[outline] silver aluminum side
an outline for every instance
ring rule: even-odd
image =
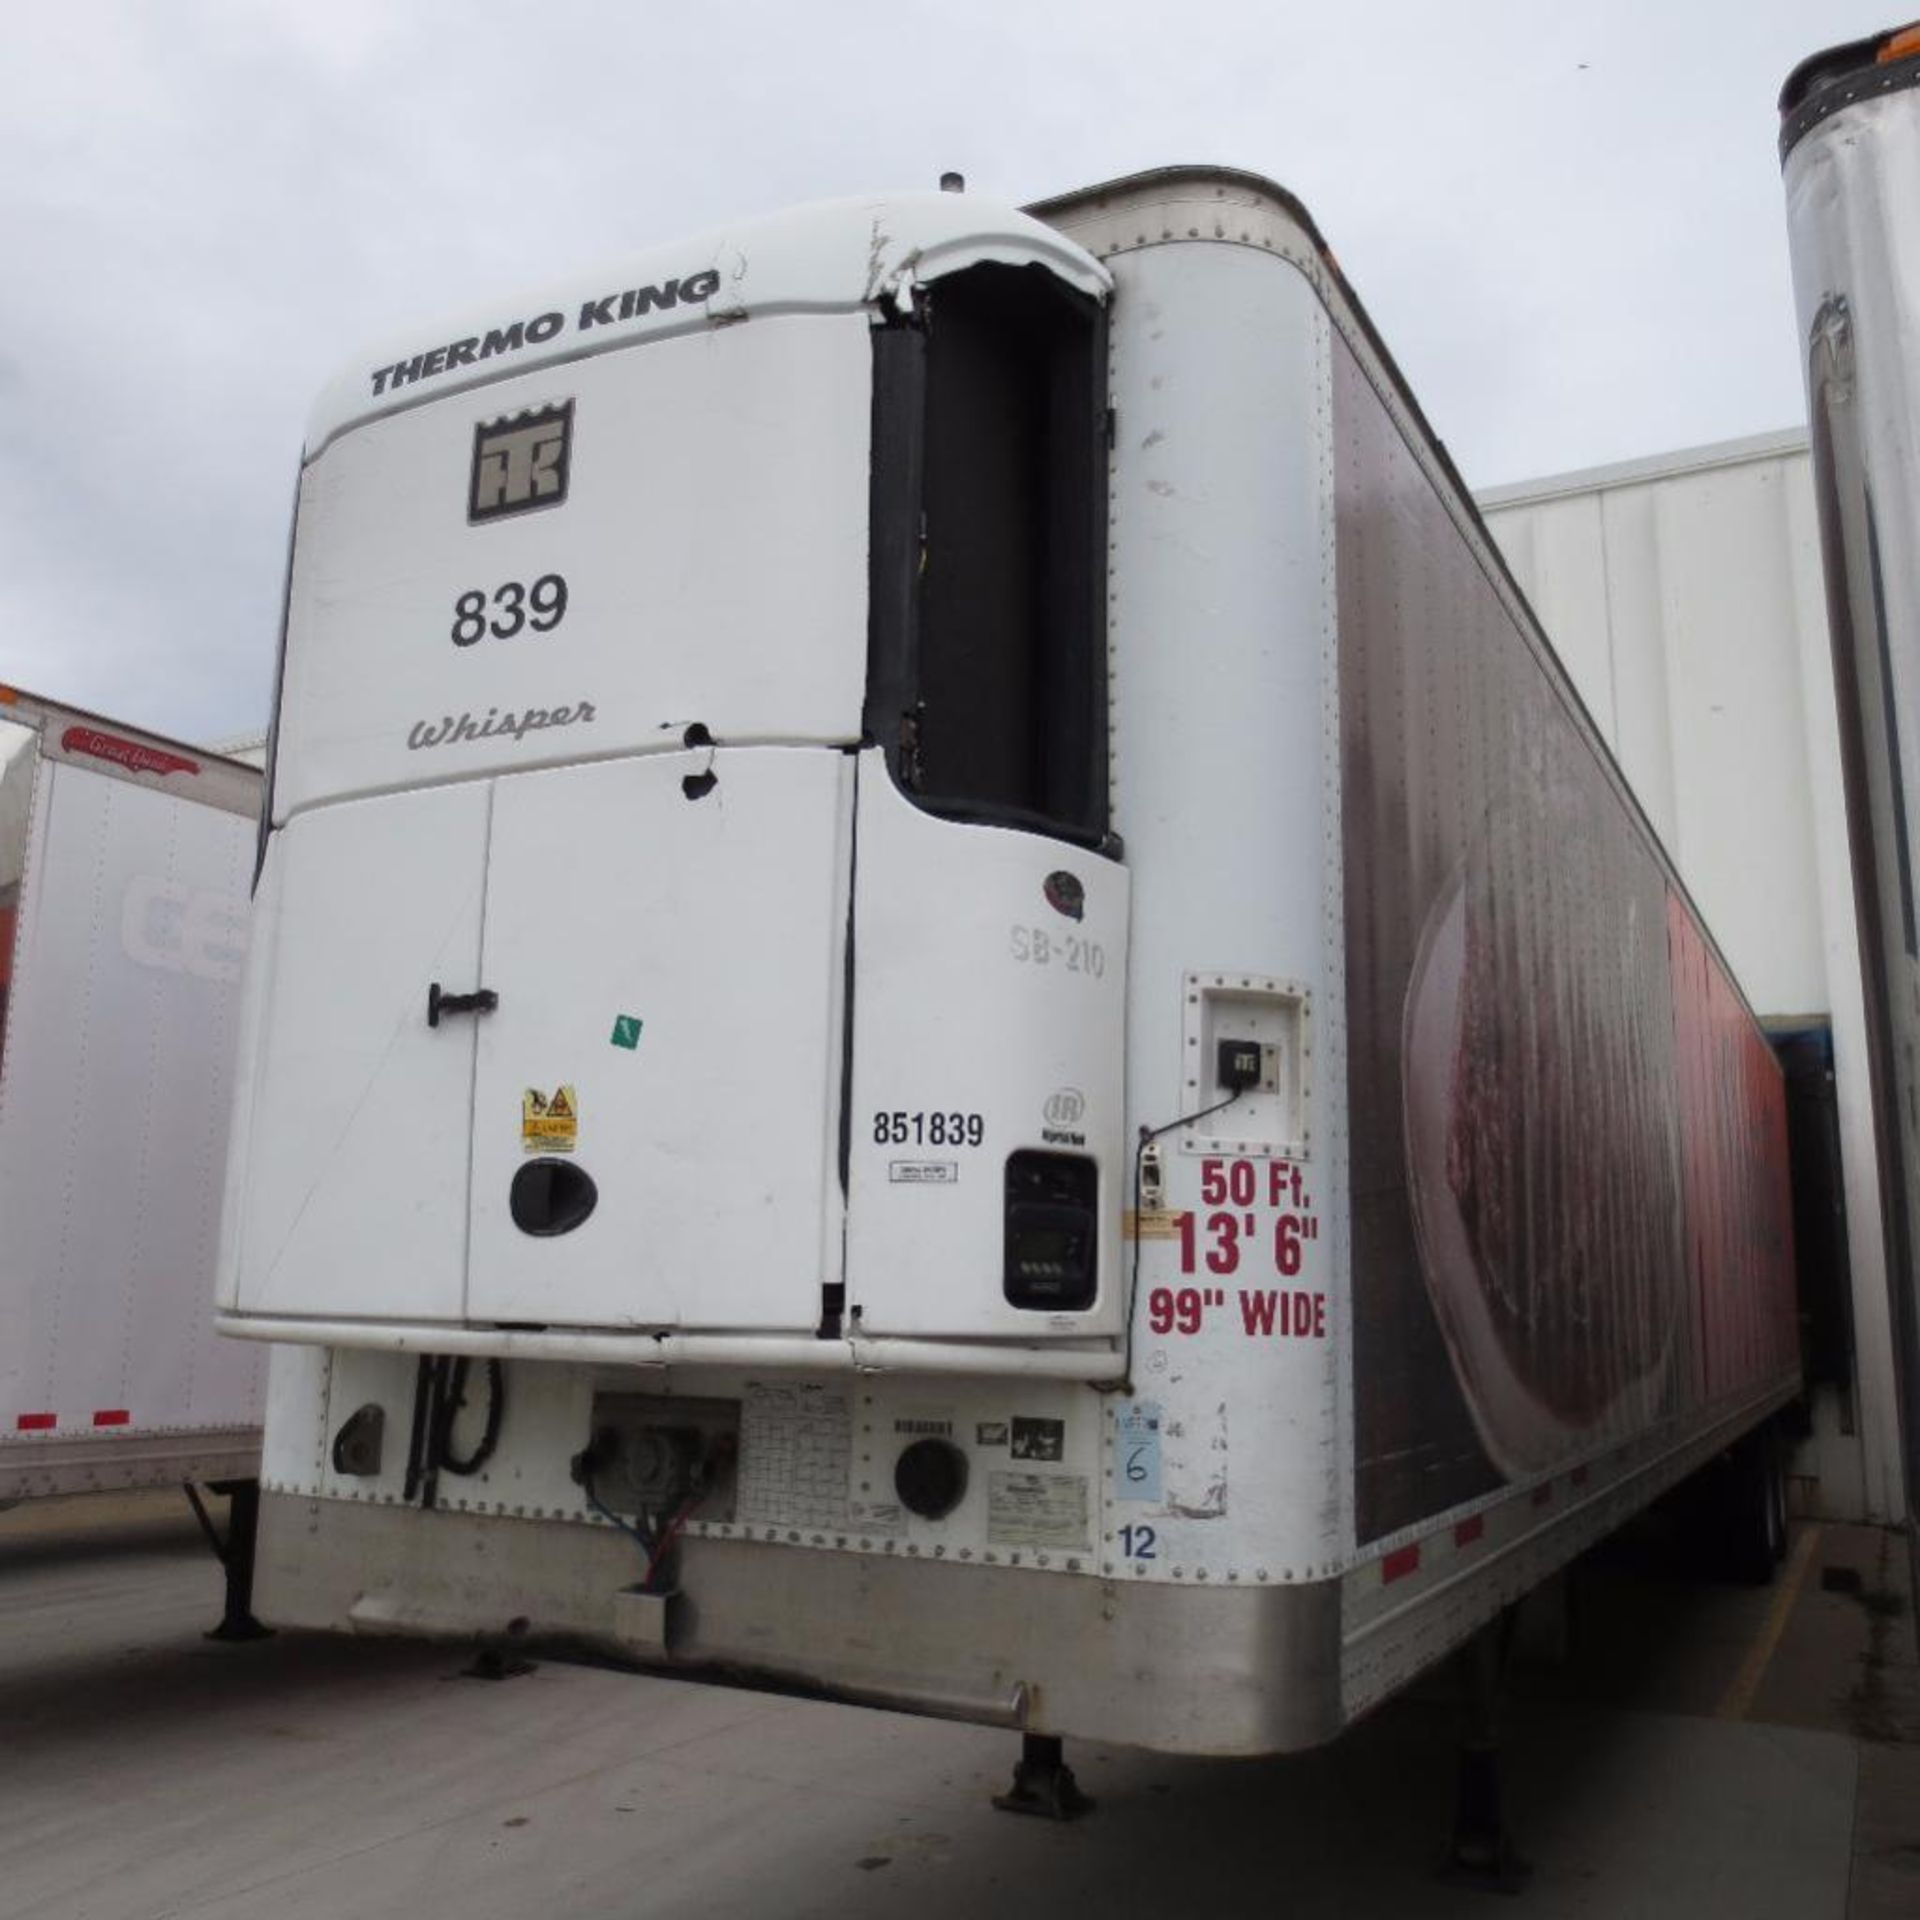
[[[1920,176],[1920,43],[1909,30],[1813,57],[1791,76],[1781,102],[1784,179],[1802,362],[1807,380],[1857,908],[1879,1147],[1888,1277],[1908,1490],[1920,1484],[1920,1030],[1920,929],[1916,925],[1913,847],[1920,829],[1920,514]]]

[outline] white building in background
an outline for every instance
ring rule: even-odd
[[[1494,489],[1478,496],[1489,526],[1759,1014],[1771,1024],[1830,1018],[1850,1251],[1856,1380],[1851,1405],[1836,1391],[1815,1395],[1815,1435],[1801,1463],[1823,1514],[1895,1522],[1905,1514],[1858,955],[1822,573],[1807,435],[1795,430]]]
[[[257,730],[209,744],[209,750],[251,766],[265,768],[267,737],[266,732]]]

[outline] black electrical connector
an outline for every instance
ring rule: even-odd
[[[1258,1041],[1223,1039],[1217,1045],[1217,1080],[1220,1087],[1234,1094],[1259,1086],[1262,1076],[1262,1050]]]
[[[628,1456],[628,1437],[610,1423],[595,1429],[587,1447],[571,1457],[570,1472],[592,1510],[638,1543],[647,1565],[636,1590],[651,1594],[670,1590],[673,1576],[672,1551],[685,1525],[736,1463],[737,1447],[733,1437],[725,1434],[704,1438],[693,1428],[642,1429],[640,1437],[651,1437],[677,1457],[681,1467],[671,1488],[659,1487],[667,1503],[651,1507],[643,1503],[630,1520],[605,1502],[596,1484],[596,1477],[623,1466],[630,1494],[633,1462]]]

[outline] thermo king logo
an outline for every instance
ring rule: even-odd
[[[565,502],[568,488],[573,401],[476,425],[467,517],[472,524]]]

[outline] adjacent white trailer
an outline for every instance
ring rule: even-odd
[[[261,777],[254,769],[11,689],[0,689],[0,1403],[0,1503],[42,1495],[252,1478],[258,1467],[265,1370],[259,1350],[217,1337],[210,1304]]]
[[[1798,316],[1806,373],[1861,952],[1868,1046],[1877,1120],[1886,1256],[1909,1488],[1920,1474],[1920,913],[1916,913],[1912,847],[1920,826],[1914,800],[1920,788],[1920,393],[1920,26],[1914,25],[1814,55],[1791,74],[1781,97],[1781,145]]]
[[[912,195],[804,210],[695,240],[390,343],[343,373],[314,415],[300,488],[219,1279],[223,1327],[276,1342],[263,1473],[261,1610],[282,1622],[366,1631],[567,1633],[637,1655],[1006,1724],[1190,1751],[1257,1753],[1323,1741],[1698,1464],[1743,1441],[1755,1556],[1771,1559],[1782,1522],[1764,1423],[1798,1388],[1782,1086],[1764,1037],[1394,367],[1299,204],[1251,175],[1176,169],[1019,211],[960,195]]]

